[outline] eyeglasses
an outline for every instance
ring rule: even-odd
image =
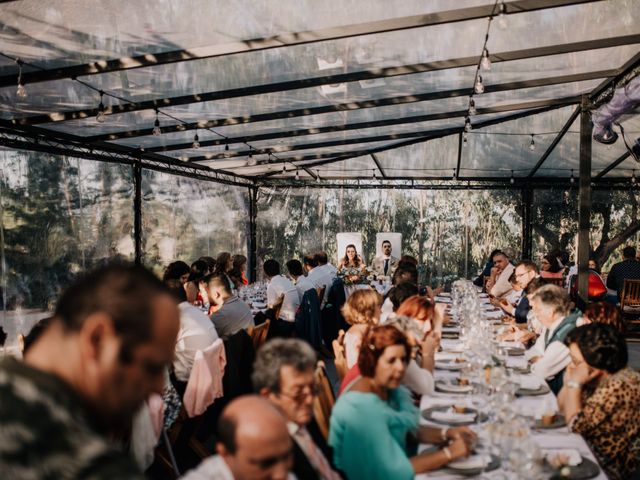
[[[289,394],[290,393],[281,392],[277,395],[283,396],[290,399],[296,403],[301,403],[309,396],[315,397],[318,393],[319,390],[316,384],[306,385],[299,390],[298,392]]]

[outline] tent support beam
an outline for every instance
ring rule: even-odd
[[[249,188],[249,208],[248,231],[249,234],[247,239],[248,255],[248,265],[249,281],[254,283],[257,279],[257,205],[258,189],[255,185]]]
[[[135,260],[135,264],[139,266],[143,264],[142,239],[142,166],[140,161],[136,161],[132,166],[133,172],[134,194],[134,200],[133,204],[134,210],[134,228]]]
[[[579,222],[577,263],[578,267],[578,290],[577,307],[583,311],[588,303],[588,278],[589,274],[588,265],[590,253],[590,225],[591,203],[591,178],[592,144],[591,134],[593,127],[588,109],[589,105],[589,96],[584,94],[582,102],[580,127],[579,202],[578,222]]]
[[[383,178],[387,178],[387,175],[385,171],[381,165],[378,159],[374,153],[370,154],[370,155],[374,162],[376,166]]]
[[[606,175],[612,170],[625,161],[632,154],[628,151],[624,153],[618,158],[610,164],[603,170],[597,174],[594,178],[596,179],[600,179],[604,177]]]

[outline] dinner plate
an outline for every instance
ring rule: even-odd
[[[460,333],[459,332],[449,331],[444,331],[444,329],[441,333],[441,338],[446,339],[457,339],[460,337]]]
[[[470,385],[464,385],[452,384],[441,381],[435,381],[435,390],[444,393],[465,394],[471,392],[474,388]]]
[[[487,420],[487,416],[478,412],[475,408],[465,407],[465,414],[475,414],[475,419],[472,421],[467,421],[463,420],[459,421],[453,420],[444,420],[433,418],[432,414],[435,412],[447,412],[451,407],[447,406],[434,406],[426,409],[422,411],[422,416],[428,420],[439,424],[461,426],[470,425],[483,422]]]
[[[462,369],[464,365],[464,363],[455,362],[454,360],[435,360],[435,368],[438,369],[445,370],[458,371]]]
[[[534,422],[534,427],[537,429],[553,429],[560,428],[566,426],[566,422],[564,416],[560,415],[556,415],[555,421],[548,425],[543,424],[541,419],[536,419]]]
[[[556,479],[587,480],[596,477],[600,472],[600,467],[591,460],[581,455],[582,462],[575,466],[569,466],[559,469],[554,468],[545,461],[545,469],[551,473],[551,479]]]
[[[487,466],[483,469],[479,468],[457,468],[454,466],[449,465],[445,467],[445,470],[457,475],[466,476],[470,477],[479,475],[485,472],[493,471],[500,467],[500,458],[494,455],[491,455],[491,460]]]
[[[537,389],[528,389],[520,387],[515,392],[516,396],[537,396],[546,394],[550,392],[550,390],[546,383],[542,383]]]
[[[514,347],[512,348],[508,348],[507,350],[507,354],[510,356],[523,356],[525,353],[525,349],[523,348]]]

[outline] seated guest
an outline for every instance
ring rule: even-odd
[[[537,278],[538,274],[537,268],[535,264],[528,260],[523,260],[516,265],[512,276],[517,285],[512,284],[513,291],[516,292],[515,301],[511,303],[505,298],[499,302],[500,307],[508,314],[515,318],[516,323],[523,324],[527,323],[527,315],[530,309],[529,302],[527,296],[527,287],[533,279]]]
[[[569,332],[575,328],[578,315],[570,313],[570,301],[567,293],[563,288],[553,285],[545,285],[534,292],[530,299],[532,309],[537,319],[543,326],[542,332],[533,347],[527,351],[527,357],[532,365],[531,372],[540,378],[546,380],[550,387],[556,394],[562,386],[562,375],[566,367],[570,362],[569,350],[563,342]]]
[[[392,276],[398,265],[399,259],[391,255],[392,247],[390,240],[384,240],[381,245],[381,255],[376,256],[373,261],[370,268],[372,273],[379,276]]]
[[[184,288],[175,280],[170,280],[165,282],[177,302],[180,315],[180,326],[175,347],[175,355],[173,363],[173,373],[178,381],[186,383],[189,378],[197,350],[203,350],[212,345],[214,341],[218,339],[218,335],[213,324],[204,312],[187,301],[187,296]]]
[[[198,278],[202,278],[210,273],[208,264],[203,260],[197,260],[191,264],[190,270],[190,274]]]
[[[328,272],[331,277],[335,279],[337,275],[337,268],[328,262],[328,255],[323,251],[319,251],[314,256],[316,260],[318,267],[327,272]]]
[[[334,278],[331,272],[326,268],[321,268],[315,255],[306,255],[303,259],[304,266],[307,273],[307,278],[314,286],[319,293],[324,289],[324,295],[321,301],[321,307],[324,307],[327,301],[329,293],[329,290],[333,282]]]
[[[166,368],[173,360],[175,340],[179,327],[179,315],[175,302],[159,279],[143,268],[112,265],[85,275],[70,287],[59,299],[51,322],[27,351],[23,363],[10,357],[0,361],[0,471],[5,479],[62,479],[97,478],[140,479],[144,477],[128,456],[113,447],[107,437],[121,432],[130,425],[134,414],[151,393],[162,393]]]
[[[350,269],[354,269],[363,272],[366,270],[366,265],[361,256],[357,252],[355,245],[349,244],[346,248],[344,257],[340,261],[337,267],[338,273],[342,270]]]
[[[216,262],[214,258],[209,256],[202,256],[197,260],[202,261],[204,261],[207,265],[208,274],[214,272],[215,268]]]
[[[287,261],[286,266],[290,276],[293,280],[299,297],[301,303],[305,292],[315,288],[314,284],[304,275],[303,267],[300,261],[295,259]]]
[[[292,465],[292,445],[284,417],[268,401],[257,396],[243,396],[234,400],[225,407],[218,421],[217,455],[206,458],[197,468],[186,473],[180,480],[290,480],[295,478],[289,473]]]
[[[228,273],[229,277],[237,290],[244,286],[248,285],[248,280],[245,275],[247,263],[247,257],[241,254],[237,254],[232,256],[232,269]]]
[[[306,342],[296,339],[272,339],[260,348],[257,354],[252,375],[254,389],[274,404],[284,415],[294,445],[293,452],[294,462],[292,472],[300,479],[339,479],[340,477],[332,468],[326,456],[328,447],[319,429],[313,420],[313,405],[316,389],[314,369],[316,365],[316,354]]]
[[[383,324],[390,320],[392,320],[395,315],[395,313],[403,302],[408,298],[419,293],[418,288],[415,283],[407,282],[403,282],[390,289],[384,302],[381,308],[381,314],[379,323]]]
[[[505,253],[499,251],[492,259],[494,264],[490,278],[487,283],[486,287],[489,294],[498,299],[502,299],[504,297],[511,291],[511,286],[509,282],[509,278],[514,270],[514,266],[510,263],[509,259]]]
[[[374,290],[363,290],[357,290],[350,296],[342,307],[341,312],[346,322],[352,326],[346,331],[344,338],[345,354],[348,370],[356,364],[363,335],[369,326],[377,324],[379,322],[381,311],[382,297]]]
[[[474,285],[480,287],[484,287],[484,278],[491,276],[491,271],[494,265],[492,260],[493,256],[500,252],[502,250],[496,249],[491,252],[485,265],[482,271],[478,277],[473,281]]]
[[[571,363],[566,369],[563,388],[558,396],[558,403],[571,431],[583,436],[610,479],[629,479],[640,467],[640,374],[627,367],[628,355],[626,342],[623,335],[612,326],[596,323],[576,328],[570,332],[565,340],[571,352]]]
[[[35,342],[42,334],[51,323],[54,317],[45,317],[40,320],[34,325],[26,336],[24,336],[22,346],[22,352],[23,358],[31,347]]]
[[[392,282],[394,286],[400,285],[402,283],[411,283],[417,285],[418,281],[418,272],[416,266],[409,263],[400,263],[394,272]]]
[[[365,337],[358,360],[362,376],[349,387],[338,399],[331,413],[329,443],[334,452],[334,464],[351,480],[365,479],[370,480],[381,479],[408,480],[413,479],[415,475],[440,468],[452,460],[468,456],[471,448],[470,444],[474,434],[467,428],[435,428],[419,426],[419,413],[406,389],[400,386],[411,354],[411,348],[404,334],[390,324],[372,328]],[[420,443],[442,443],[448,445],[436,451],[408,457],[406,441],[408,434],[413,434]]]
[[[623,335],[625,334],[626,328],[619,309],[610,303],[606,302],[595,302],[597,303],[592,303],[587,306],[581,318],[577,319],[577,326],[580,326],[595,323],[600,323],[610,325]]]
[[[229,272],[233,269],[233,259],[232,255],[228,252],[221,252],[216,259],[216,265],[214,270],[212,273],[219,275],[224,275],[226,278],[232,291],[236,289],[235,285],[229,276]]]
[[[174,279],[178,279],[183,285],[188,279],[189,275],[191,271],[190,267],[184,262],[180,261],[176,261],[169,264],[165,269],[163,273],[163,281]]]
[[[541,277],[547,279],[563,279],[564,269],[560,264],[558,260],[555,256],[549,254],[544,256],[541,263],[540,274]]]
[[[278,335],[288,337],[293,333],[295,322],[295,315],[300,305],[300,300],[297,289],[291,281],[280,273],[280,264],[275,260],[271,259],[264,262],[263,267],[264,273],[268,282],[267,289],[267,303],[270,309],[281,302],[278,316],[275,320],[275,330]]]
[[[636,258],[636,249],[632,246],[628,246],[623,249],[623,261],[613,265],[607,277],[606,287],[617,292],[618,300],[620,300],[625,279],[631,279],[636,280],[640,279],[640,262]]]
[[[254,319],[249,306],[232,293],[227,276],[223,274],[210,274],[203,279],[201,283],[204,287],[208,298],[211,303],[215,305],[218,309],[209,316],[219,336],[226,339],[240,330],[254,326]]]

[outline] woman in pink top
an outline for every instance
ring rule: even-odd
[[[563,278],[563,270],[558,261],[554,256],[550,255],[544,256],[541,264],[540,275],[543,278]]]

